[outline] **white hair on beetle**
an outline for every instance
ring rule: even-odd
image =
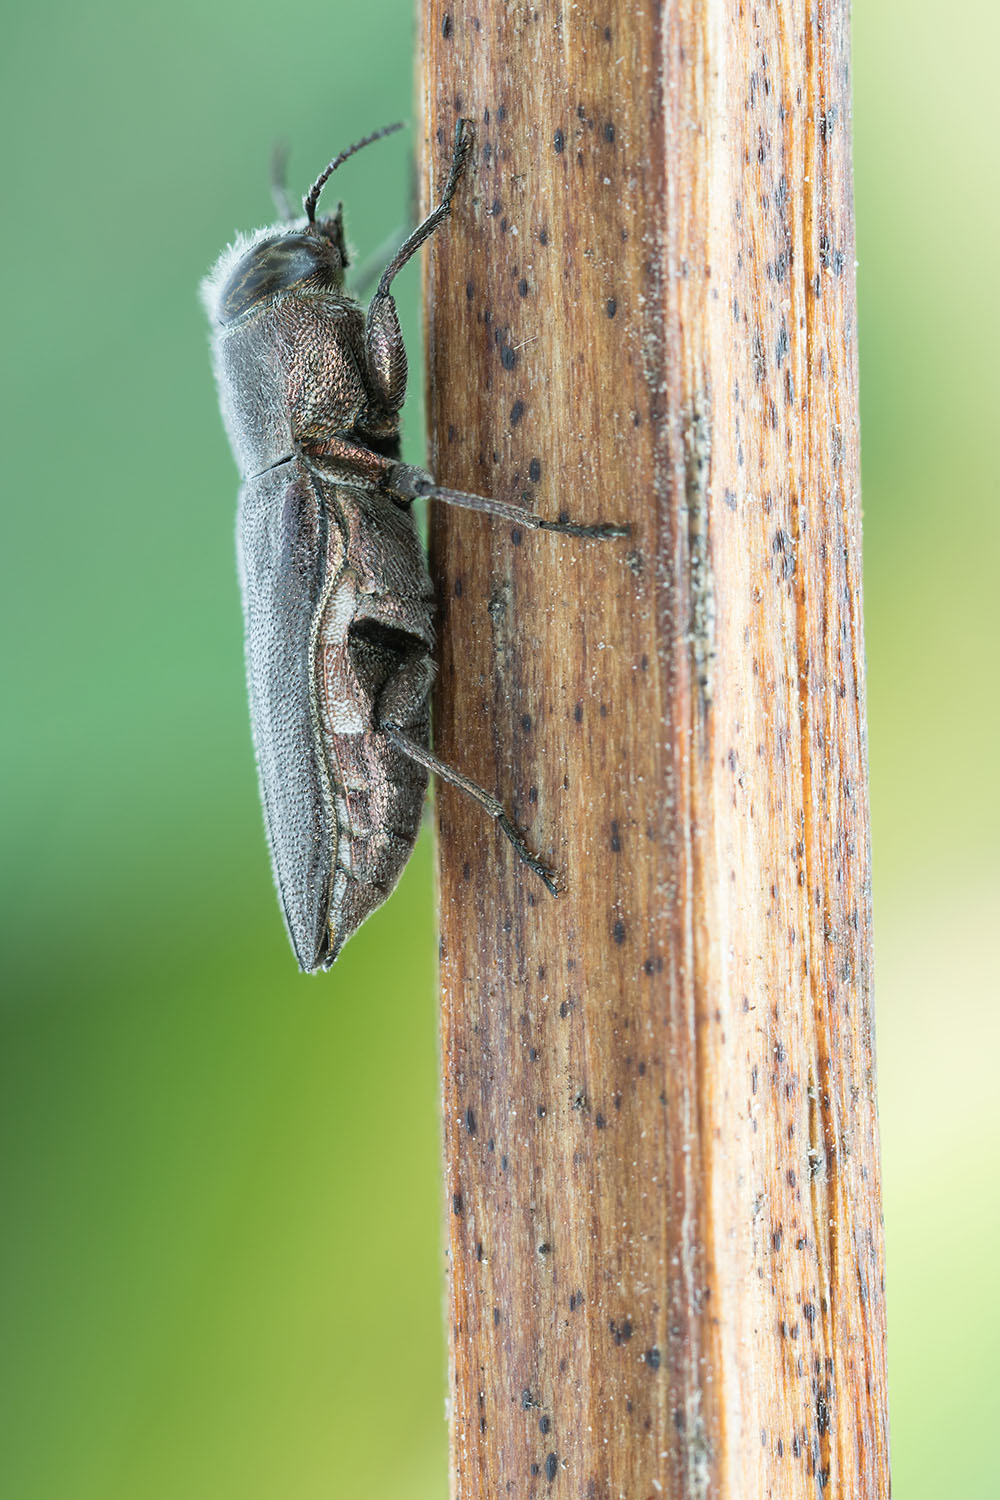
[[[200,299],[211,321],[219,323],[218,310],[221,293],[239,262],[252,250],[269,240],[278,239],[286,235],[304,232],[309,223],[303,215],[291,221],[283,221],[248,232],[239,232],[234,240],[221,253],[211,269],[199,284]]]

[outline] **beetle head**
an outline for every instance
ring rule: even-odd
[[[339,208],[338,213],[319,224],[308,224],[305,229],[275,236],[258,242],[238,261],[223,287],[218,302],[218,319],[223,324],[230,323],[257,304],[283,291],[339,290],[342,284],[345,260]]]
[[[284,291],[339,291],[343,284],[343,274],[348,261],[340,203],[333,214],[317,220],[316,211],[321,190],[334,171],[360,149],[403,127],[399,122],[379,130],[344,150],[326,166],[303,199],[305,222],[283,232],[257,237],[237,260],[223,283],[214,311],[221,325],[229,324],[260,303]],[[283,183],[283,156],[280,152],[275,164],[275,194],[280,208],[288,209]]]

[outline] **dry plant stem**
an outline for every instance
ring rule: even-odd
[[[438,505],[432,525],[442,614],[436,752],[506,802],[566,891],[553,900],[474,804],[450,787],[439,788],[444,1101],[449,1236],[453,1494],[464,1499],[554,1495],[582,1500],[888,1496],[882,1249],[872,1027],[847,5],[706,1],[519,6],[434,0],[421,15],[427,172],[434,192],[444,181],[457,113],[475,121],[476,146],[449,224],[430,245],[427,279],[431,468],[442,484],[584,521],[632,522],[629,541],[579,541]]]

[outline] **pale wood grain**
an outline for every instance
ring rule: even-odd
[[[630,520],[631,541],[591,543],[534,534],[440,506],[432,524],[442,627],[435,735],[439,753],[513,805],[535,848],[564,874],[566,893],[553,900],[467,800],[440,789],[444,1114],[449,1236],[453,1494],[460,1497],[870,1497],[888,1495],[882,1248],[873,1050],[847,6],[680,0],[670,6],[434,3],[421,16],[428,176],[441,185],[457,113],[476,121],[476,152],[450,224],[433,242],[427,280],[431,468],[443,483],[587,520]]]

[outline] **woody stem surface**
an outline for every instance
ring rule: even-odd
[[[873,1042],[847,4],[741,6],[733,0],[510,6],[433,0],[421,15],[427,203],[443,185],[458,114],[474,121],[475,145],[449,222],[431,241],[426,272],[430,469],[439,484],[584,523],[629,522],[629,539],[581,540],[439,505],[431,522],[441,618],[435,751],[502,800],[565,890],[553,900],[474,805],[449,786],[439,789],[444,1136],[448,1224],[452,1496],[467,1500],[515,1495],[627,1500],[888,1495],[882,1246]]]

